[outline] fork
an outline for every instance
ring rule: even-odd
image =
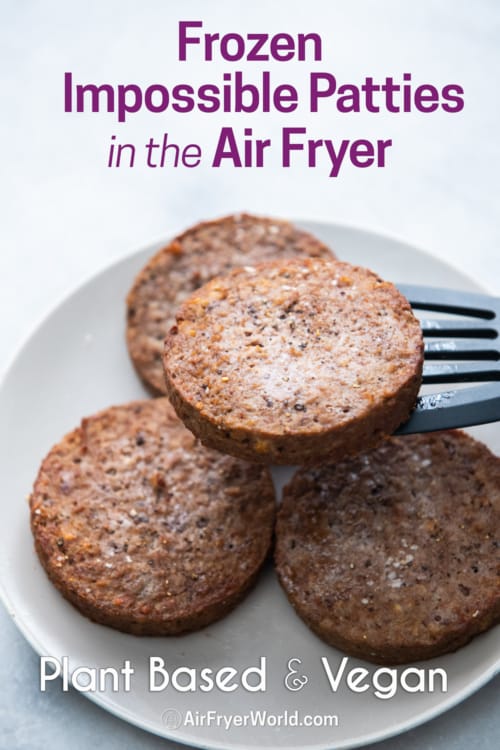
[[[475,293],[413,285],[397,284],[398,288],[409,300],[414,310],[422,310],[462,317],[431,318],[420,321],[425,340],[423,379],[423,385],[434,384],[475,383],[472,386],[419,395],[415,408],[408,421],[398,428],[395,434],[408,434],[484,424],[500,420],[500,355],[498,341],[499,336],[500,298]]]

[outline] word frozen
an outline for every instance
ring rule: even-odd
[[[180,21],[178,38],[179,60],[185,62],[188,58],[188,46],[202,47],[204,61],[213,61],[216,54],[226,61],[235,61],[260,62],[272,60],[281,61],[288,61],[294,59],[301,61],[308,59],[308,50],[310,54],[309,59],[316,61],[322,60],[322,46],[321,37],[316,33],[300,33],[296,35],[296,39],[288,33],[280,33],[271,36],[267,33],[247,33],[245,37],[238,33],[229,33],[221,35],[217,33],[204,33],[203,38],[197,35],[189,35],[192,30],[203,28],[203,21]]]

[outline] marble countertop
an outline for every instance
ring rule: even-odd
[[[122,256],[199,220],[241,210],[277,216],[340,222],[391,234],[442,258],[494,293],[500,294],[499,102],[493,83],[500,61],[500,7],[495,0],[402,3],[395,0],[349,0],[269,3],[259,0],[244,5],[228,2],[115,0],[65,3],[60,0],[7,0],[2,5],[0,76],[3,106],[0,128],[2,143],[0,289],[0,375],[24,339],[46,312],[87,278]],[[63,110],[63,73],[70,70],[82,82],[206,82],[219,79],[226,68],[218,61],[202,64],[196,56],[185,64],[176,61],[177,23],[181,18],[202,19],[207,31],[320,31],[324,44],[324,60],[314,66],[335,72],[340,81],[354,83],[369,75],[380,78],[411,72],[414,81],[437,84],[459,83],[465,90],[465,109],[459,114],[382,113],[340,117],[327,107],[314,118],[303,110],[291,117],[256,114],[249,119],[220,115],[136,114],[123,125],[110,113],[67,114]],[[0,607],[0,748],[18,749],[105,746],[110,750],[178,747],[113,718],[77,693],[60,694],[55,683],[43,696],[38,690],[38,658]],[[192,169],[108,168],[106,164],[111,136],[139,144],[166,132],[181,143],[212,144],[216,131],[227,124],[239,133],[250,124],[256,137],[276,137],[283,124],[305,125],[312,138],[392,138],[386,168],[343,166],[338,178],[328,178],[328,164],[322,161],[314,170],[298,160],[287,170],[272,161],[262,168],[211,168],[209,160]],[[500,736],[499,677],[462,704],[422,727],[377,745],[388,750],[434,748],[494,750]],[[282,80],[303,81],[305,63],[269,63],[271,73]]]

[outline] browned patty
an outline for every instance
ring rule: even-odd
[[[309,233],[302,231],[285,221],[240,214],[198,224],[185,232],[157,253],[137,276],[127,298],[127,339],[130,356],[139,375],[149,389],[156,395],[165,393],[165,387],[162,363],[163,345],[166,334],[175,321],[176,310],[188,295],[214,277],[225,273],[232,268],[276,258],[303,257],[331,257],[332,251]]]
[[[285,490],[277,521],[276,564],[280,581],[296,611],[315,632],[328,643],[351,654],[379,663],[400,663],[429,658],[455,650],[500,620],[500,460],[483,445],[459,431],[392,438],[371,452],[335,465],[299,471]]]
[[[407,301],[394,286],[368,270],[330,259],[294,259],[238,269],[205,285],[184,302],[177,315],[177,323],[166,339],[164,362],[168,394],[180,418],[208,446],[252,461],[281,464],[305,464],[338,459],[367,448],[395,430],[406,419],[414,405],[421,380],[423,349],[421,329]]]
[[[267,470],[202,447],[178,420],[165,398],[110,408],[89,418],[53,448],[43,462],[31,497],[31,521],[37,553],[52,582],[83,614],[100,623],[139,635],[169,635],[197,629],[225,615],[238,602],[253,582],[270,549],[274,517],[274,490]]]

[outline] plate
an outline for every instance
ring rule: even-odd
[[[124,299],[134,276],[159,244],[124,259],[94,277],[59,305],[33,334],[15,358],[0,389],[0,450],[2,480],[0,546],[0,577],[3,600],[15,622],[38,653],[59,659],[67,655],[70,671],[79,666],[120,669],[128,658],[134,671],[128,690],[113,691],[109,679],[104,690],[84,693],[109,712],[156,734],[200,748],[351,748],[393,735],[422,723],[458,703],[494,676],[500,667],[500,627],[490,630],[456,653],[416,665],[420,671],[407,678],[406,688],[423,679],[428,689],[429,670],[444,670],[448,681],[444,692],[437,676],[433,691],[411,692],[402,686],[404,666],[393,672],[376,673],[377,668],[350,657],[344,664],[344,674],[334,692],[326,676],[326,662],[334,675],[341,668],[343,655],[316,638],[292,611],[269,565],[253,591],[227,618],[199,632],[176,638],[137,638],[90,622],[67,603],[49,583],[34,553],[26,500],[40,462],[51,446],[85,416],[110,405],[146,396],[129,361],[124,341]],[[301,223],[335,249],[340,258],[367,266],[391,280],[477,290],[471,281],[437,259],[399,241],[353,228],[317,223]],[[264,692],[250,692],[239,681],[235,690],[183,691],[187,676],[179,677],[178,686],[152,692],[148,682],[150,657],[162,658],[171,676],[178,667],[219,670],[231,666],[240,673],[265,661],[266,681]],[[500,454],[500,425],[475,428],[472,433]],[[362,682],[366,690],[357,693],[345,680],[346,673],[357,667],[367,667]],[[290,471],[275,471],[275,481],[281,486]],[[391,698],[385,686],[393,681],[396,689]],[[224,718],[237,717],[228,730]]]

